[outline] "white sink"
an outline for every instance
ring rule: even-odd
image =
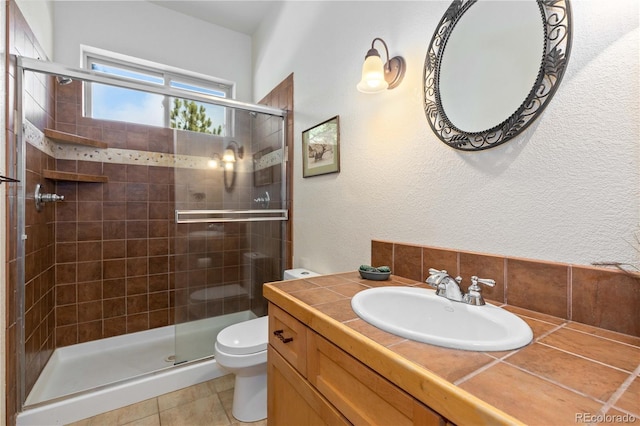
[[[498,351],[515,349],[526,345],[531,342],[533,335],[531,328],[519,317],[501,308],[488,304],[481,306],[475,306],[450,300],[436,295],[434,290],[422,288],[404,287],[379,287],[361,291],[352,298],[351,305],[358,316],[367,322],[381,329],[404,338],[449,348],[477,351]]]

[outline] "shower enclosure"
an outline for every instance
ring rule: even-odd
[[[17,61],[17,162],[19,185],[17,229],[18,287],[16,298],[19,326],[17,377],[20,401],[25,409],[72,397],[140,375],[157,374],[158,370],[171,370],[212,358],[216,332],[235,322],[266,315],[266,303],[262,296],[262,283],[281,279],[286,262],[288,209],[285,147],[286,111],[169,87],[131,81],[42,61],[19,57]],[[155,95],[166,109],[176,99],[208,108],[220,117],[222,124],[211,132],[194,131],[94,118],[86,114],[90,92],[102,86]],[[71,380],[70,372],[56,373],[56,362],[72,358],[71,369],[86,376]],[[143,367],[131,365],[112,376],[85,381],[95,373],[117,370],[117,364],[134,364],[137,358]],[[111,354],[117,346],[124,350],[160,348],[160,354]],[[85,347],[98,358],[88,358],[75,348]],[[54,380],[63,375],[64,386]],[[39,183],[41,194],[33,192]]]

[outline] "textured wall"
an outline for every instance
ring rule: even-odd
[[[54,61],[77,68],[80,63],[80,45],[83,44],[108,50],[236,82],[236,98],[248,102],[251,92],[251,41],[248,36],[183,15],[145,1],[55,1],[53,5],[54,19]]]
[[[600,1],[573,1],[574,25],[573,50],[564,81],[544,114],[519,137],[500,147],[477,153],[458,152],[442,144],[430,130],[422,108],[422,72],[426,50],[435,28],[450,2],[361,2],[288,2],[275,16],[271,16],[254,37],[254,98],[258,97],[292,71],[296,74],[294,141],[294,264],[327,273],[352,269],[369,258],[370,239],[381,239],[577,264],[603,260],[638,262],[638,252],[630,245],[639,222],[639,96],[638,1],[623,0],[612,6]],[[303,179],[301,169],[301,131],[338,114],[341,119],[341,173]],[[374,37],[384,37],[392,55],[403,55],[408,67],[403,83],[398,89],[374,96],[356,91],[362,60]]]

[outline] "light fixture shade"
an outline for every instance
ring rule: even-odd
[[[376,93],[388,89],[388,84],[385,78],[384,65],[379,55],[375,49],[371,49],[375,51],[375,54],[368,54],[362,68],[362,80],[358,83],[357,88],[360,92],[367,93]]]
[[[213,168],[218,168],[219,164],[219,162],[217,158],[210,158],[208,161],[208,167]]]
[[[232,148],[227,148],[224,152],[222,160],[226,163],[231,163],[236,161],[236,156],[234,150],[230,149]]]

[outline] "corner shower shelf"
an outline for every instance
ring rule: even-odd
[[[51,129],[45,128],[44,133],[46,137],[56,140],[57,142],[78,145],[89,146],[97,148],[104,149],[108,148],[108,144],[104,142],[73,134]]]
[[[49,170],[43,170],[43,177],[46,178],[58,181],[90,182],[100,183],[104,183],[108,182],[108,176],[98,175],[83,174],[68,172],[64,172]]]
[[[47,128],[44,129],[45,136],[59,143],[71,144],[92,147],[102,149],[108,148],[108,144],[104,142],[89,138],[69,133]],[[68,172],[64,172],[52,170],[43,170],[43,177],[54,180],[59,181],[88,182],[103,183],[108,182],[108,177],[101,175],[94,175]]]

